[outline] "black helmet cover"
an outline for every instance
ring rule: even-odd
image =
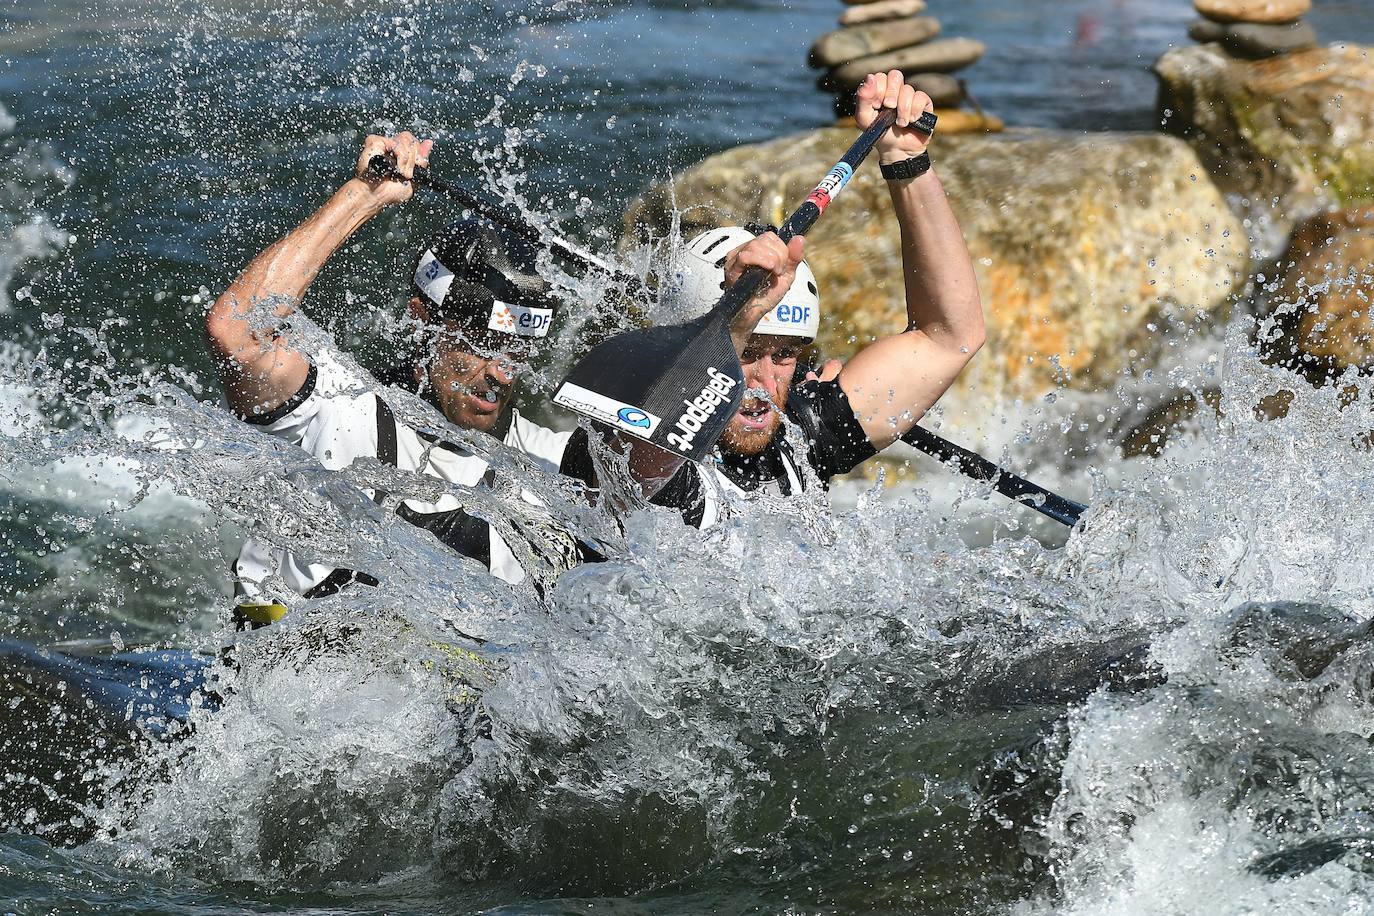
[[[558,305],[550,293],[550,284],[536,272],[537,247],[526,240],[485,221],[468,219],[452,223],[442,228],[419,254],[412,273],[411,293],[423,301],[434,320],[456,323],[470,344],[497,351],[524,350],[548,334]]]

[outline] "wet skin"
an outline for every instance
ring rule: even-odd
[[[521,354],[499,354],[489,357],[476,353],[456,340],[452,334],[444,333],[434,342],[431,357],[425,366],[417,367],[417,371],[426,373],[428,386],[441,411],[448,420],[460,428],[488,432],[493,429],[512,396],[517,374],[517,361],[526,358]]]
[[[763,390],[769,398],[746,397],[739,411],[733,416],[720,441],[723,451],[749,457],[762,453],[778,430],[802,347],[798,338],[779,335],[752,335],[741,357],[747,390]]]

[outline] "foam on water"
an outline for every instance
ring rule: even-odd
[[[0,316],[9,313],[12,305],[10,290],[21,267],[28,262],[53,256],[69,243],[69,235],[54,225],[41,206],[42,198],[69,186],[74,180],[71,170],[59,162],[50,148],[40,144],[20,141],[10,136],[17,122],[0,104],[0,173],[5,176],[0,182]],[[18,294],[27,298],[31,293],[26,286]]]
[[[513,881],[523,894],[620,894],[713,875],[786,894],[797,868],[838,904],[878,899],[900,907],[959,889],[990,905],[1022,897],[1025,912],[1212,912],[1203,890],[1222,889],[1238,911],[1284,905],[1326,912],[1369,887],[1355,861],[1369,839],[1360,806],[1367,768],[1369,656],[1358,640],[1319,663],[1290,660],[1283,613],[1237,612],[1245,602],[1319,602],[1318,624],[1350,628],[1371,617],[1362,413],[1367,381],[1311,390],[1253,355],[1248,319],[1239,319],[1200,372],[1222,391],[1221,414],[1200,413],[1193,435],[1174,439],[1158,460],[1130,462],[1100,480],[1087,523],[1058,551],[1028,539],[958,540],[920,491],[881,498],[876,490],[833,514],[815,499],[788,508],[745,501],[721,528],[701,535],[662,510],[640,509],[616,524],[568,485],[483,439],[460,432],[393,389],[399,415],[477,448],[542,498],[554,520],[598,539],[612,559],[567,573],[547,595],[499,583],[375,504],[363,490],[430,497],[444,490],[495,516],[512,506],[506,496],[411,479],[371,462],[333,473],[163,379],[92,373],[95,364],[28,374],[27,420],[0,441],[7,466],[73,476],[73,498],[123,517],[157,491],[212,523],[230,524],[330,563],[378,571],[382,588],[298,604],[285,624],[238,639],[239,672],[221,672],[222,710],[196,713],[194,735],[175,746],[103,768],[114,794],[85,812],[99,834],[83,853],[120,870],[297,891],[384,886],[404,875],[432,887],[486,888]],[[1095,694],[1100,664],[1145,646],[1155,681]],[[1254,406],[1280,388],[1294,393],[1285,418],[1266,420]],[[842,848],[831,864],[796,859],[797,848]],[[927,756],[947,740],[957,747],[954,769]],[[86,398],[46,415],[40,409],[71,389]],[[329,335],[302,323],[303,341],[331,346]],[[1004,790],[1008,772],[1042,794]],[[1005,871],[984,874],[973,866],[996,859]]]
[[[667,911],[1139,913],[1358,911],[1370,895],[1371,680],[1371,581],[1366,379],[1314,389],[1254,356],[1250,319],[1239,317],[1223,338],[1189,339],[1161,370],[1101,392],[991,410],[982,450],[1035,459],[1032,476],[1094,502],[1086,524],[1065,543],[1019,536],[1025,513],[959,481],[892,492],[857,485],[835,511],[817,495],[785,505],[743,498],[723,526],[701,535],[667,512],[641,508],[614,519],[573,486],[483,438],[451,428],[413,396],[385,390],[399,417],[479,452],[546,504],[547,516],[528,519],[513,490],[464,490],[364,461],[338,473],[231,417],[190,369],[142,368],[114,343],[120,326],[49,311],[35,332],[0,356],[0,508],[6,515],[0,625],[33,641],[108,634],[212,649],[232,641],[237,668],[216,666],[219,711],[197,710],[181,742],[116,752],[80,731],[80,708],[63,721],[59,741],[87,742],[83,772],[53,781],[54,794],[84,779],[104,784],[74,822],[15,825],[51,838],[76,825],[89,840],[75,851],[7,833],[0,847],[5,891],[32,898],[148,908],[562,909],[630,894],[629,907]],[[156,129],[176,142],[245,126],[237,107],[258,82],[220,101],[239,31],[279,38],[283,70],[307,80],[280,123],[325,149],[355,142],[308,102],[338,91],[310,69],[334,5],[278,4],[263,25],[216,7],[167,42],[174,95]],[[367,496],[433,499],[444,492],[500,524],[555,523],[596,541],[610,559],[565,573],[546,591],[500,584]],[[225,559],[244,532],[322,561],[377,573],[382,587],[297,603],[284,623],[245,635],[228,631]],[[551,74],[524,60],[480,95],[476,174],[515,208],[583,217],[607,203],[585,193],[549,208],[520,174],[545,128],[511,100]],[[0,280],[35,306],[27,274],[66,243],[41,201],[73,178],[48,151],[9,139],[0,150],[26,178],[0,189]],[[1206,410],[1155,459],[1123,462],[1086,444],[1111,416],[1123,428],[1180,389],[1220,391],[1220,416]],[[226,195],[240,162],[276,162],[301,137],[275,135],[169,178]],[[334,115],[397,105],[398,84],[382,56],[360,62]],[[329,330],[298,322],[304,347],[339,346],[328,330],[400,335],[403,325],[361,309]],[[431,59],[452,51],[416,38],[425,3],[373,24],[375,44],[415,41]],[[137,79],[161,80],[163,68],[133,36],[123,50]],[[573,299],[602,303],[607,290],[541,265]],[[1278,390],[1292,392],[1286,417],[1266,420],[1255,407]],[[177,322],[197,322],[202,293],[153,300],[186,305]],[[546,392],[558,367],[530,367],[530,388]],[[588,311],[611,328],[631,317]],[[421,125],[386,111],[387,124]]]

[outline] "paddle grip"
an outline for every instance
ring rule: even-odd
[[[805,200],[787,219],[777,233],[784,243],[807,232],[843,188],[883,134],[892,126],[896,117],[896,109],[883,109],[869,127],[865,129]],[[764,269],[755,267],[747,270],[730,286],[712,312],[724,312],[731,320],[750,301],[769,275]],[[923,123],[934,129],[933,116]]]
[[[1059,495],[1002,468],[980,455],[957,445],[919,426],[914,426],[902,437],[903,441],[942,462],[954,462],[959,472],[972,479],[992,483],[997,492],[1069,527],[1073,527],[1087,510],[1087,506]]]

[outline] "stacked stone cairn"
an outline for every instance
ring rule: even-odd
[[[1300,18],[1310,10],[1312,0],[1194,0],[1194,8],[1203,17],[1189,28],[1189,36],[1199,43],[1220,43],[1232,56],[1247,59],[1260,59],[1308,49],[1315,45],[1317,37],[1314,28]]]
[[[942,27],[937,19],[924,15],[927,0],[844,0],[847,7],[838,19],[839,28],[820,36],[810,49],[809,62],[812,67],[827,69],[817,82],[820,89],[835,93],[835,114],[843,120],[853,117],[854,93],[868,73],[900,68],[910,84],[930,95],[939,115],[939,129],[942,134],[1001,131],[1002,121],[979,110],[960,80],[952,75],[981,59],[986,49],[982,42],[966,38],[938,38]],[[960,107],[972,101],[975,111]]]

